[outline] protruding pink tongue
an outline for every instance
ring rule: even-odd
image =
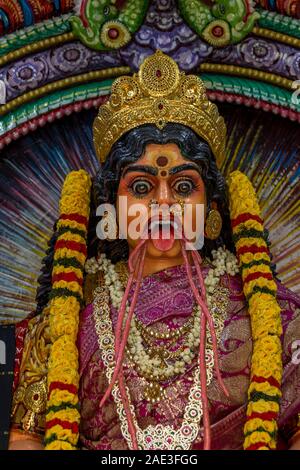
[[[173,246],[175,240],[174,237],[174,232],[172,227],[170,231],[167,227],[159,226],[157,226],[152,230],[151,235],[151,239],[156,249],[160,251],[166,251],[170,250]]]

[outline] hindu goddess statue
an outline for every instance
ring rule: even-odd
[[[183,74],[172,59],[158,51],[143,62],[137,74],[118,78],[113,85],[110,99],[100,109],[94,124],[94,144],[101,166],[94,180],[83,170],[70,173],[65,180],[60,201],[60,213],[42,270],[36,314],[17,333],[16,368],[9,449],[117,449],[245,449],[249,450],[300,449],[300,361],[295,360],[295,341],[300,338],[300,299],[280,284],[271,263],[267,231],[264,227],[254,189],[246,176],[238,171],[232,172],[226,182],[220,171],[225,151],[226,127],[215,105],[208,101],[203,83],[197,76]],[[145,216],[136,223],[136,203]],[[191,238],[186,233],[187,224],[193,228]],[[115,224],[111,208],[116,209],[117,220]],[[132,236],[133,225],[140,236]],[[204,243],[197,244],[203,231]],[[126,199],[126,210],[120,203]]]

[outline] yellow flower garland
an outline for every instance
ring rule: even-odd
[[[89,176],[84,170],[71,172],[66,178],[62,190],[60,205],[60,216],[57,226],[58,238],[55,246],[54,263],[52,274],[52,287],[50,309],[50,331],[52,343],[48,366],[48,395],[46,419],[45,450],[75,450],[78,440],[80,415],[78,407],[78,388],[79,384],[77,339],[79,316],[83,294],[83,272],[87,249],[86,244],[87,231],[90,203],[90,195],[91,181]]]
[[[78,406],[78,384],[79,386],[77,339],[79,315],[82,297],[83,269],[86,257],[86,240],[90,201],[90,192],[91,182],[87,173],[82,170],[68,174],[63,187],[60,204],[60,217],[57,228],[58,234],[54,258],[52,296],[50,307],[50,332],[52,340],[48,370],[48,396],[46,420],[45,449],[50,450],[69,450],[76,449],[79,433],[78,428],[80,417]],[[253,348],[251,371],[251,379],[248,392],[247,420],[244,429],[245,438],[244,449],[266,450],[276,448],[277,418],[279,410],[280,388],[282,373],[281,348],[280,337],[282,331],[279,305],[276,300],[276,287],[270,267],[270,260],[255,192],[248,178],[238,171],[234,171],[230,176],[229,186],[230,208],[233,230],[244,286],[244,293],[248,302],[252,328]]]
[[[229,176],[229,187],[230,211],[234,238],[243,280],[243,288],[248,304],[252,330],[253,348],[251,367],[251,377],[248,395],[247,420],[244,429],[244,449],[251,450],[267,450],[276,448],[277,437],[277,421],[281,391],[282,366],[280,337],[282,330],[280,308],[276,299],[277,289],[270,266],[270,258],[259,207],[254,189],[246,175],[236,170]]]

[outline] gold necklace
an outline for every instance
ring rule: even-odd
[[[147,338],[150,340],[172,340],[172,339],[176,340],[180,338],[183,334],[187,333],[192,326],[192,321],[196,311],[193,311],[193,315],[188,319],[184,325],[173,330],[169,330],[168,333],[158,333],[149,327],[143,324],[139,319],[135,319],[137,327],[146,339]]]
[[[192,443],[197,437],[199,431],[199,427],[203,412],[201,397],[200,374],[199,367],[196,367],[194,373],[194,380],[189,395],[188,402],[185,408],[183,420],[179,429],[175,430],[172,425],[163,426],[162,424],[152,425],[143,430],[138,425],[130,397],[129,391],[127,386],[125,386],[128,401],[133,417],[133,422],[137,432],[137,439],[139,448],[147,450],[153,449],[172,450],[181,449],[188,450]],[[107,287],[97,287],[94,292],[93,313],[94,317],[99,349],[101,350],[103,361],[108,382],[110,382],[112,377],[115,365],[114,344],[114,336],[113,329],[110,317],[110,310],[109,303],[110,299]],[[122,433],[128,444],[129,448],[133,447],[125,412],[118,384],[115,384],[112,391],[120,421]],[[209,345],[206,349],[207,385],[209,385],[212,379],[212,371],[214,363],[212,348]]]
[[[151,381],[145,388],[145,398],[150,397],[152,402],[156,399],[159,401],[163,396],[163,388],[158,383],[179,375],[184,372],[186,364],[189,364],[196,354],[197,347],[199,344],[199,337],[196,338],[192,330],[190,332],[182,345],[175,351],[168,350],[172,344],[177,341],[178,338],[168,339],[168,344],[161,347],[149,343],[146,333],[147,329],[143,326],[142,332],[139,331],[136,318],[133,318],[128,340],[127,352],[140,376]],[[200,326],[200,312],[198,306],[194,308],[193,314],[191,319],[193,328],[199,330]],[[120,262],[115,270],[117,277],[121,275],[123,282],[126,283],[126,277],[127,270],[124,265]],[[151,346],[147,349],[143,343]],[[170,364],[166,361],[175,361]],[[125,289],[124,283],[122,288]],[[114,269],[111,266],[110,270]]]
[[[179,429],[175,430],[173,426],[162,426],[164,425],[149,426],[144,430],[140,430],[134,414],[134,409],[131,403],[129,391],[127,385],[125,389],[133,417],[133,423],[137,431],[137,438],[140,449],[164,449],[168,450],[183,449],[189,449],[191,444],[197,437],[200,423],[202,416],[202,407],[199,366],[194,373],[194,380],[189,394],[188,403],[185,409],[182,424]],[[110,315],[110,297],[109,292],[112,286],[106,286],[95,289],[94,307],[93,311],[98,342],[106,372],[109,383],[113,374],[115,363],[114,340],[114,335]],[[116,383],[112,392],[116,404],[121,426],[121,430],[124,437],[127,441],[130,448],[132,448],[131,436],[129,432],[126,416],[118,386]],[[210,307],[213,313],[213,318],[217,331],[218,338],[223,328],[224,319],[221,314],[227,312],[228,300],[228,289],[222,289],[226,291],[226,301],[214,303],[213,296],[210,296]],[[208,339],[205,352],[207,375],[207,386],[212,381],[212,370],[214,361],[209,330],[207,335]],[[217,289],[220,296],[220,288]],[[217,308],[221,303],[221,309]]]
[[[173,378],[173,376],[177,376],[185,372],[185,364],[190,364],[195,357],[198,349],[199,339],[194,345],[188,341],[191,345],[184,344],[175,351],[171,351],[163,347],[153,346],[148,340],[143,333],[147,330],[145,326],[139,339],[136,335],[132,336],[131,331],[128,340],[128,345],[126,348],[127,355],[132,362],[132,366],[136,369],[138,373],[146,382],[144,389],[144,398],[153,403],[161,401],[165,394],[165,389],[161,383]],[[111,266],[117,275],[117,282],[121,282],[124,289],[127,282],[128,274],[127,268],[125,262],[119,262],[116,266]],[[136,346],[138,342],[142,348],[141,340],[143,339],[146,344],[151,344],[150,348],[146,350],[143,345],[144,354],[149,358],[146,362],[142,361],[136,355]],[[132,326],[138,334],[136,320],[134,317]],[[155,360],[156,368],[149,368],[152,360]],[[168,343],[167,347],[169,348],[171,343],[176,342],[176,339],[172,340],[168,339]],[[196,313],[199,315],[197,306],[193,312],[194,322]],[[112,287],[109,282],[108,288],[110,292]],[[168,364],[167,360],[176,361]],[[200,327],[200,323],[198,319],[198,327],[197,332]],[[207,339],[210,341],[209,334]],[[219,325],[217,321],[216,327]],[[115,305],[116,309],[119,306]]]

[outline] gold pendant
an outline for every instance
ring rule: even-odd
[[[154,403],[152,404],[159,402],[163,399],[165,398],[165,392],[163,388],[158,383],[154,382],[150,382],[145,386],[144,391],[144,398],[149,402]]]

